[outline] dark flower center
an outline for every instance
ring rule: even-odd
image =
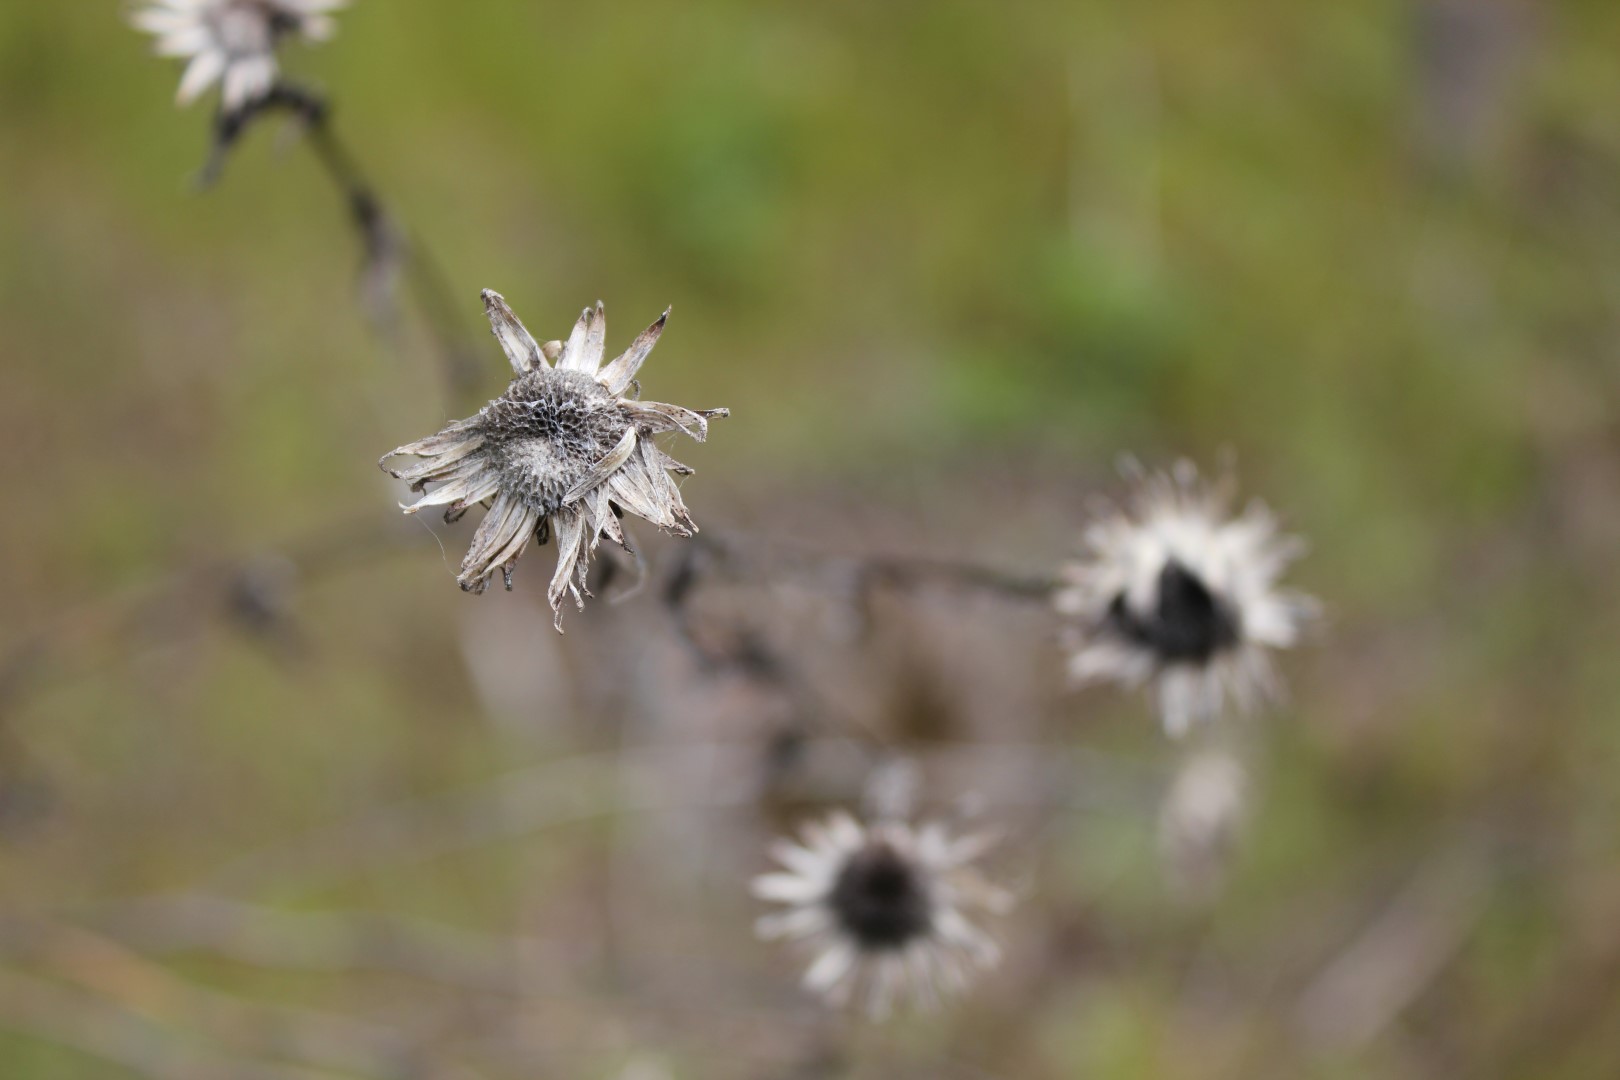
[[[932,906],[924,881],[915,867],[887,844],[876,843],[853,855],[840,872],[828,899],[828,904],[841,926],[864,950],[897,950],[928,932],[932,919]]]
[[[616,446],[628,426],[615,397],[587,374],[547,370],[528,374],[514,381],[503,396],[490,403],[481,413],[478,422],[489,446],[488,455],[502,475],[502,486],[545,514],[557,511],[562,496]]]
[[[302,22],[298,16],[281,10],[272,10],[269,15],[269,25],[272,37],[278,39],[292,34],[301,30]]]
[[[276,0],[238,0],[234,6],[235,10],[258,17],[267,26],[273,38],[277,39],[302,30],[304,23],[304,16],[286,8]]]
[[[1176,560],[1170,559],[1162,569],[1158,577],[1155,608],[1146,615],[1139,615],[1130,609],[1122,594],[1114,599],[1108,613],[1108,624],[1132,643],[1151,650],[1164,662],[1206,663],[1218,652],[1237,644],[1240,636],[1238,615],[1197,576]]]

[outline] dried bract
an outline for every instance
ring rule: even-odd
[[[403,510],[408,513],[443,505],[447,522],[455,520],[475,503],[488,506],[457,579],[464,591],[483,592],[497,570],[510,590],[512,569],[531,541],[558,543],[558,563],[547,594],[561,630],[561,601],[570,593],[582,609],[590,557],[604,538],[631,552],[619,519],[627,511],[681,537],[697,531],[670,473],[688,475],[692,470],[666,454],[653,440],[658,434],[677,431],[704,442],[709,419],[729,415],[726,409],[698,411],[624,396],[664,329],[668,311],[640,334],[624,353],[604,366],[605,318],[602,304],[584,310],[566,343],[539,345],[496,292],[482,294],[493,331],[516,373],[506,392],[470,418],[453,422],[431,437],[399,447],[382,458],[381,467],[419,492],[436,485]],[[424,459],[413,466],[391,467],[388,460],[404,454]]]
[[[291,36],[310,42],[324,41],[335,32],[335,23],[328,13],[344,6],[349,0],[155,0],[131,17],[136,28],[155,35],[158,55],[190,59],[176,96],[180,105],[190,104],[216,83],[220,83],[222,108],[231,114],[267,95],[277,78],[276,48]]]
[[[994,837],[983,833],[953,839],[942,825],[933,822],[916,828],[892,820],[865,827],[843,812],[801,828],[801,842],[778,840],[770,851],[786,870],[761,875],[752,882],[756,897],[787,905],[787,910],[760,919],[756,929],[762,938],[808,942],[818,953],[805,974],[804,986],[838,1006],[862,996],[869,1015],[885,1017],[902,991],[926,1005],[936,1003],[940,991],[961,992],[973,974],[996,965],[1001,955],[997,945],[967,917],[975,911],[1004,912],[1012,905],[1010,895],[987,882],[970,866],[994,844]]]
[[[1059,612],[1071,619],[1069,671],[1077,685],[1109,679],[1132,687],[1150,682],[1165,729],[1174,736],[1219,714],[1228,696],[1244,710],[1278,690],[1269,650],[1291,647],[1317,608],[1311,598],[1276,586],[1284,569],[1304,552],[1300,539],[1280,534],[1275,517],[1262,505],[1254,502],[1238,517],[1229,516],[1230,484],[1205,485],[1189,463],[1180,462],[1172,474],[1136,475],[1137,489],[1128,508],[1109,512],[1086,529],[1083,556],[1064,569],[1066,585],[1054,596]]]

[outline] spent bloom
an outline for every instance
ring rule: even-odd
[[[693,471],[666,454],[653,440],[659,433],[679,431],[700,442],[706,438],[709,418],[728,416],[727,409],[699,411],[625,396],[664,328],[668,311],[640,334],[625,352],[604,367],[605,317],[602,304],[584,310],[567,341],[539,346],[498,293],[487,290],[482,295],[492,328],[515,372],[507,391],[468,419],[454,421],[436,434],[385,454],[379,465],[418,492],[436,485],[403,510],[408,513],[443,505],[447,522],[455,520],[476,503],[489,507],[462,563],[458,581],[464,591],[483,592],[497,571],[510,590],[513,567],[530,542],[556,541],[559,559],[547,593],[560,631],[562,599],[570,593],[582,609],[590,557],[604,538],[632,552],[619,519],[627,511],[681,537],[697,531],[670,473],[686,475]],[[389,459],[407,455],[424,459],[412,466],[390,467]]]
[[[229,114],[264,97],[273,86],[278,72],[276,50],[285,38],[297,37],[310,42],[326,41],[335,30],[335,23],[328,13],[345,5],[349,0],[155,0],[132,16],[133,26],[155,36],[158,55],[190,59],[176,97],[181,105],[190,104],[216,83],[220,83],[222,107]]]
[[[882,1018],[902,991],[926,1005],[938,1001],[939,991],[960,992],[974,973],[995,966],[1001,955],[996,943],[967,916],[978,911],[1003,913],[1012,903],[1009,894],[985,881],[972,866],[996,841],[986,832],[953,838],[941,823],[914,827],[891,819],[864,827],[848,814],[839,811],[824,821],[803,825],[799,842],[779,838],[769,851],[785,869],[758,876],[751,885],[755,897],[786,905],[786,909],[759,919],[756,932],[764,938],[806,942],[816,953],[803,979],[806,988],[838,1006],[862,995],[868,1014]]]
[[[1204,484],[1191,464],[1183,461],[1169,474],[1145,475],[1133,467],[1136,489],[1128,506],[1108,511],[1085,530],[1082,556],[1064,568],[1065,585],[1055,595],[1056,606],[1071,622],[1069,672],[1078,685],[1107,679],[1130,686],[1150,684],[1166,731],[1175,736],[1219,714],[1228,696],[1244,710],[1279,689],[1269,651],[1293,646],[1315,611],[1314,600],[1276,585],[1285,568],[1304,552],[1301,540],[1280,533],[1276,519],[1262,504],[1252,503],[1239,517],[1229,515],[1230,483]]]

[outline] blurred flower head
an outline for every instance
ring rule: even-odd
[[[1000,950],[967,916],[977,911],[1004,912],[1010,905],[1010,895],[986,882],[971,865],[993,845],[994,837],[981,833],[953,839],[942,824],[933,823],[914,828],[896,821],[864,826],[843,812],[801,828],[801,841],[777,840],[770,853],[786,870],[761,875],[752,882],[755,897],[787,905],[787,910],[761,918],[756,927],[761,938],[805,941],[817,952],[803,979],[806,987],[838,1006],[862,995],[869,1015],[882,1018],[902,991],[925,1004],[937,1002],[940,991],[960,992],[973,974],[997,964]]]
[[[156,0],[136,13],[131,20],[138,29],[155,35],[158,55],[189,58],[176,98],[181,105],[190,104],[218,81],[224,111],[231,114],[268,94],[277,76],[276,49],[284,39],[292,35],[314,43],[328,39],[335,30],[335,22],[327,13],[345,5],[349,0]]]
[[[1227,697],[1245,710],[1278,689],[1269,650],[1293,646],[1316,607],[1311,598],[1276,586],[1284,569],[1304,552],[1301,540],[1280,534],[1274,516],[1261,504],[1253,503],[1239,516],[1230,516],[1231,483],[1204,484],[1191,464],[1183,461],[1169,474],[1146,475],[1132,466],[1136,488],[1128,508],[1111,510],[1085,530],[1083,555],[1064,569],[1065,586],[1054,597],[1059,611],[1071,619],[1069,671],[1077,685],[1109,679],[1132,687],[1150,682],[1165,729],[1174,736],[1219,714]]]
[[[569,592],[582,609],[590,557],[603,537],[631,551],[619,519],[626,510],[676,535],[689,536],[697,530],[669,473],[685,475],[693,471],[663,452],[652,439],[662,432],[680,431],[700,442],[706,438],[709,418],[729,415],[726,409],[699,411],[624,396],[664,328],[668,311],[637,337],[626,351],[604,367],[605,315],[601,304],[584,310],[566,343],[537,344],[499,294],[485,290],[483,297],[492,328],[516,374],[506,392],[469,419],[452,422],[436,435],[398,448],[383,457],[382,468],[420,492],[430,483],[438,485],[403,510],[410,514],[429,506],[444,506],[446,521],[454,521],[475,503],[489,506],[461,566],[458,582],[465,591],[482,592],[498,570],[510,590],[512,569],[531,540],[557,542],[558,563],[547,594],[560,631],[562,601]],[[403,454],[425,459],[412,467],[392,468],[386,462]]]

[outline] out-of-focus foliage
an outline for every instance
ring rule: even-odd
[[[1067,552],[1091,492],[1115,492],[1114,456],[1236,458],[1244,482],[1313,542],[1297,576],[1330,611],[1319,642],[1288,662],[1293,703],[1241,729],[1257,770],[1251,828],[1219,896],[1178,907],[1155,856],[1155,797],[1177,759],[1138,699],[1057,693],[1050,620],[945,595],[896,605],[859,681],[834,677],[845,614],[805,619],[801,593],[753,589],[801,618],[774,638],[806,665],[811,700],[695,662],[654,595],[588,613],[554,641],[530,567],[516,595],[461,596],[451,578],[470,523],[363,540],[397,513],[376,456],[446,419],[433,347],[413,318],[379,340],[355,303],[356,250],[340,203],[298,141],[255,130],[212,192],[191,193],[210,117],[170,106],[178,68],[152,58],[113,2],[0,6],[0,411],[11,512],[0,517],[0,1075],[19,1080],[126,1076],[737,1077],[1612,1077],[1620,1057],[1620,664],[1620,125],[1620,8],[1598,2],[855,3],[799,4],[359,0],[330,45],[289,55],[289,73],[330,93],[336,124],[391,207],[435,251],[477,334],[479,288],[502,290],[540,338],[562,336],[583,304],[607,300],[612,349],[672,302],[675,315],[645,376],[654,397],[730,406],[684,490],[701,525],[807,538],[834,551],[916,551],[1040,569]],[[750,748],[846,723],[852,713],[921,757],[938,803],[975,788],[1012,821],[1008,874],[1024,888],[1005,968],[952,1013],[877,1029],[825,1019],[793,989],[793,962],[753,942],[744,883],[790,804],[751,798]],[[323,553],[288,594],[273,556],[252,578],[290,620],[229,618],[240,560],[312,542]],[[1038,809],[987,771],[1004,758],[1047,779]],[[230,917],[173,901],[176,891],[250,904]],[[482,335],[486,395],[500,391],[506,362]],[[253,1072],[271,1058],[338,1070]]]

